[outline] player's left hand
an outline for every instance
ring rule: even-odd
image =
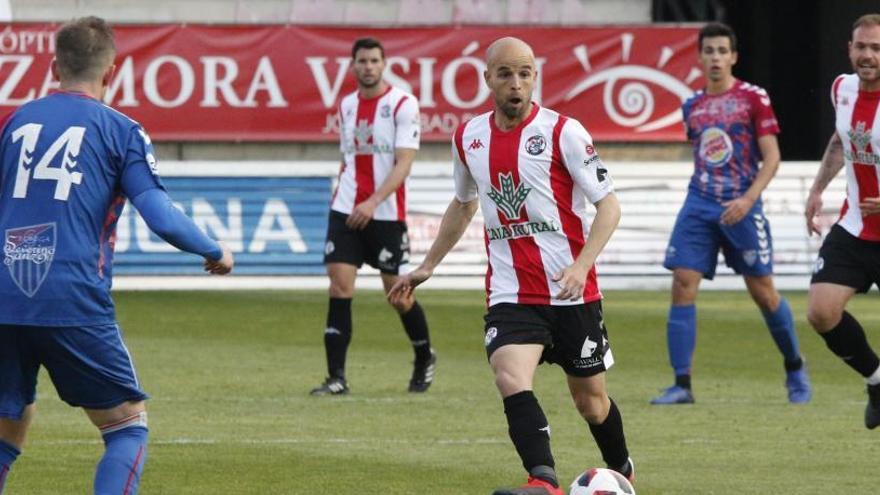
[[[392,304],[402,303],[411,298],[414,289],[419,285],[428,279],[432,275],[432,271],[420,265],[419,267],[405,275],[399,277],[388,292],[387,297],[388,301]]]
[[[720,203],[726,208],[719,219],[722,225],[734,225],[743,219],[748,213],[754,205],[754,201],[746,196],[741,196],[735,199]]]
[[[870,197],[868,198],[864,198],[859,204],[863,216],[880,214],[880,197]]]
[[[368,199],[355,206],[346,221],[346,225],[350,228],[357,230],[361,230],[364,229],[373,217],[375,210],[378,205],[373,199]]]
[[[583,297],[583,293],[589,268],[576,263],[567,267],[552,278],[562,286],[562,289],[554,297],[559,300],[576,300]]]

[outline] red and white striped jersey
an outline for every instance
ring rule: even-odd
[[[582,299],[572,301],[554,299],[561,287],[553,278],[576,259],[584,245],[588,229],[586,211],[587,200],[596,203],[614,190],[612,180],[594,148],[591,137],[580,123],[533,103],[532,113],[515,129],[503,131],[495,127],[494,112],[485,113],[459,126],[453,138],[453,149],[456,198],[464,203],[479,198],[485,222],[485,237],[489,261],[486,277],[487,302],[489,306],[501,303],[540,305],[574,305],[601,299],[594,267],[590,270]]]
[[[340,134],[340,148],[343,155],[339,180],[331,205],[331,209],[349,215],[355,205],[369,198],[384,181],[395,165],[395,150],[399,148],[418,149],[420,136],[420,120],[418,103],[414,96],[400,89],[389,86],[385,93],[375,98],[365,99],[356,91],[346,96],[339,106]],[[387,197],[375,210],[373,219],[405,221],[406,212],[406,181],[395,192]]]
[[[855,74],[839,75],[832,85],[832,99],[836,112],[836,132],[842,142],[847,181],[847,197],[842,207],[838,224],[851,234],[865,240],[880,241],[880,215],[863,216],[859,204],[864,198],[880,196],[880,113],[877,108],[880,103],[880,91],[870,92],[859,90],[859,77]]]

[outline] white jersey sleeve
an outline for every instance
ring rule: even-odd
[[[419,149],[420,139],[420,126],[421,124],[418,104],[414,97],[408,95],[399,103],[399,107],[395,112],[395,140],[394,145],[395,149],[399,148],[414,149]]]
[[[453,165],[454,169],[453,172],[455,192],[455,196],[458,201],[462,203],[467,203],[477,199],[478,195],[477,184],[472,175],[468,167],[463,163],[454,140],[453,139],[452,148]]]
[[[560,137],[560,149],[563,162],[573,179],[583,191],[589,201],[594,204],[613,191],[613,182],[610,174],[600,158],[597,151],[593,145],[592,138],[579,121],[570,118],[564,125]]]

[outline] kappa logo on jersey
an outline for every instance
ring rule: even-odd
[[[818,257],[815,262],[813,269],[813,273],[819,273],[824,267],[824,260],[822,257]]]
[[[534,135],[527,139],[525,146],[526,151],[531,155],[536,156],[541,154],[546,148],[546,142],[545,138],[541,135]]]
[[[508,220],[518,220],[521,216],[521,212],[531,188],[527,187],[522,182],[518,185],[515,184],[512,176],[512,172],[505,174],[498,173],[498,181],[501,186],[500,192],[493,184],[487,195],[493,200]]]
[[[12,279],[22,292],[29,297],[34,296],[46,278],[51,267],[56,248],[56,223],[50,223],[5,230],[4,255],[4,263],[8,268]]]
[[[474,139],[470,144],[468,147],[469,152],[470,151],[483,148],[485,147],[483,144],[480,139]]]
[[[707,166],[714,167],[719,167],[727,163],[733,153],[733,147],[732,142],[729,136],[723,129],[716,127],[710,127],[703,131],[700,137],[699,151],[699,156],[706,162]]]
[[[604,168],[600,166],[596,168],[596,173],[598,182],[603,182],[606,180],[607,176],[607,169]]]

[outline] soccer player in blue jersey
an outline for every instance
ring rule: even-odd
[[[57,34],[52,72],[60,82],[60,90],[24,105],[0,124],[0,232],[4,236],[3,265],[0,269],[0,492],[23,445],[34,410],[37,374],[40,366],[45,366],[61,399],[73,406],[83,408],[103,437],[105,448],[94,478],[94,494],[135,494],[146,457],[147,421],[142,390],[116,320],[110,292],[116,222],[127,197],[133,203],[151,229],[175,247],[205,257],[205,270],[215,274],[227,274],[234,264],[230,251],[211,239],[173,205],[156,173],[156,163],[149,137],[138,123],[101,103],[114,69],[115,46],[111,29],[101,18],[87,17],[65,24]]]
[[[650,402],[658,405],[694,403],[691,387],[691,363],[696,341],[696,297],[701,280],[714,278],[719,249],[723,252],[727,265],[743,277],[751,297],[759,307],[772,337],[784,358],[788,399],[792,403],[807,403],[811,397],[810,383],[800,352],[790,307],[774,286],[772,275],[772,240],[768,222],[763,212],[761,194],[777,171],[780,157],[776,135],[780,131],[768,95],[764,89],[734,78],[731,70],[737,59],[736,36],[728,26],[715,23],[706,25],[699,33],[699,60],[706,76],[706,87],[683,103],[683,115],[688,137],[693,143],[695,167],[684,204],[678,215],[667,250],[664,266],[673,271],[672,300],[667,327],[667,340],[670,361],[675,373],[675,384]]]

